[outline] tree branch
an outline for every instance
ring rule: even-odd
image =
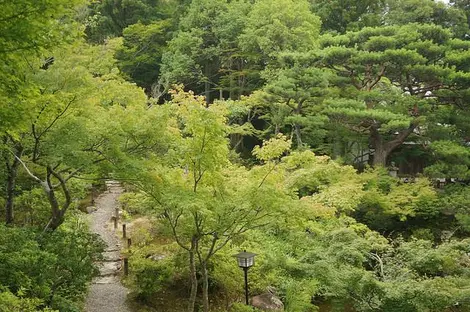
[[[388,142],[385,144],[387,149],[392,149],[399,145],[403,143],[406,138],[411,134],[418,125],[416,121],[417,120],[414,120],[407,129],[398,134],[396,138],[389,142]]]
[[[45,182],[40,179],[32,173],[23,161],[16,155],[12,152],[10,151],[16,159],[20,162],[27,173],[28,175],[36,181],[42,184],[45,183]]]
[[[60,174],[56,173],[51,167],[50,171],[53,176],[59,180],[61,188],[62,188],[65,197],[65,201],[63,205],[62,206],[62,214],[64,214],[69,206],[70,206],[72,200],[71,199],[70,191],[68,189],[66,184],[66,180],[61,177]]]
[[[182,216],[182,212],[179,213],[176,217],[174,221],[172,221],[172,219],[167,209],[166,208],[163,214],[163,215],[167,220],[169,223],[172,230],[173,235],[175,239],[175,240],[180,247],[188,251],[189,253],[190,249],[191,248],[186,247],[180,240],[178,235],[176,231],[176,229],[178,225],[178,221],[181,216]]]
[[[68,102],[64,108],[52,121],[38,136],[38,139],[53,127],[53,126],[67,111],[76,99],[77,97],[75,94],[72,99]]]

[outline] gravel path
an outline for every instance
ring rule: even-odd
[[[116,236],[110,221],[115,212],[118,198],[123,190],[119,183],[114,181],[106,181],[107,191],[98,197],[95,204],[97,210],[91,213],[90,227],[92,232],[99,234],[106,243],[107,247],[103,255],[105,260],[98,264],[100,268],[100,276],[94,279],[89,291],[85,307],[85,312],[131,312],[126,303],[126,299],[128,291],[120,282],[118,274],[121,268],[120,251],[119,239]]]

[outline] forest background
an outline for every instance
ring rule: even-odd
[[[81,311],[88,283],[97,272],[93,265],[104,245],[89,232],[81,210],[93,192],[97,192],[107,178],[121,181],[128,189],[121,199],[126,219],[134,224],[135,245],[130,256],[131,274],[126,280],[135,301],[157,310],[250,311],[242,303],[242,275],[231,255],[245,248],[258,254],[255,265],[250,271],[250,291],[252,296],[269,290],[281,299],[287,311],[470,311],[470,187],[470,111],[470,1],[451,0],[449,4],[430,0],[100,0],[17,0],[0,2],[0,134],[1,178],[0,203],[4,209],[0,231],[0,311]]]

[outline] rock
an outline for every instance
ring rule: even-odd
[[[97,209],[95,206],[90,206],[86,208],[86,212],[89,214],[94,212],[98,210]]]
[[[266,293],[256,296],[252,298],[252,306],[263,311],[267,311],[278,312],[284,311],[284,306],[281,300],[276,296],[269,292],[266,292]]]
[[[154,260],[154,261],[158,261],[162,260],[166,258],[166,256],[164,255],[155,254],[155,255],[148,256],[148,258]]]

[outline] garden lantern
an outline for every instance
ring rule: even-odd
[[[246,252],[246,250],[243,251],[233,256],[237,258],[237,260],[238,266],[244,270],[245,288],[245,301],[247,306],[249,304],[248,295],[248,277],[247,273],[249,268],[254,265],[254,258],[256,254],[250,252]]]

